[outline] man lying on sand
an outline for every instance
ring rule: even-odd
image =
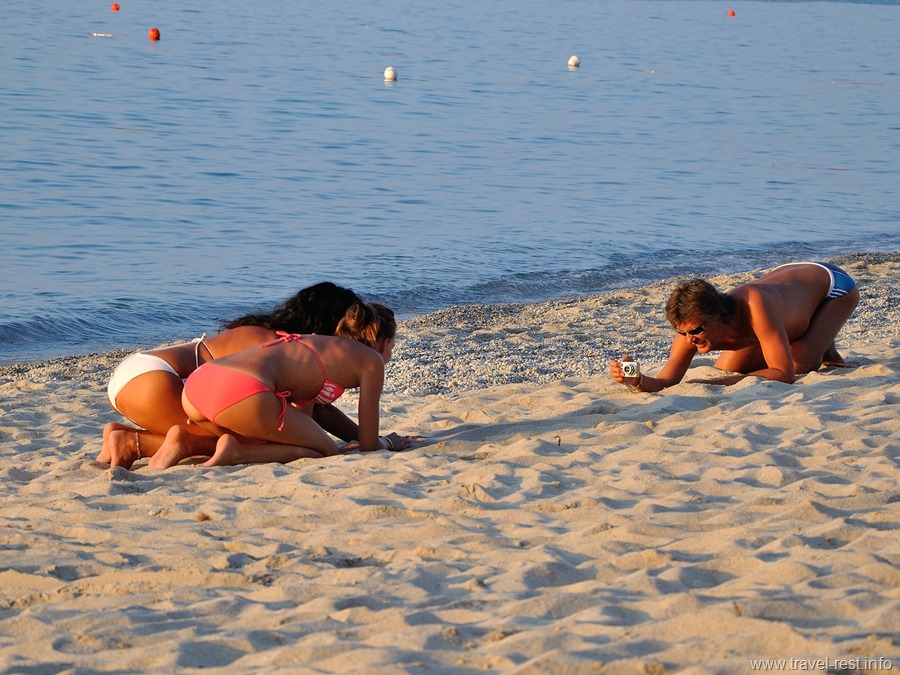
[[[711,384],[732,384],[749,375],[790,383],[794,382],[796,375],[811,372],[823,365],[846,366],[835,345],[835,338],[858,304],[859,291],[853,279],[839,267],[828,263],[802,262],[779,266],[758,279],[722,293],[705,280],[695,279],[676,287],[666,305],[667,318],[676,331],[667,363],[655,378],[639,374],[626,378],[620,361],[612,361],[610,367],[612,379],[643,392],[655,392],[681,382],[695,354],[724,350],[714,365],[719,369],[739,374],[707,380],[690,380]]]

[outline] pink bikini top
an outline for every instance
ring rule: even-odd
[[[296,401],[297,404],[302,406],[312,403],[329,404],[340,398],[346,389],[332,380],[328,379],[321,359],[318,354],[312,346],[304,342],[300,334],[291,334],[284,331],[275,331],[279,338],[261,345],[262,349],[282,343],[293,342],[297,342],[302,344],[310,350],[315,357],[323,376],[323,384],[320,390],[316,396],[312,398]]]

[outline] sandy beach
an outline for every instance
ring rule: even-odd
[[[328,673],[610,673],[883,672],[900,664],[900,253],[834,257],[859,282],[863,300],[837,340],[849,367],[821,369],[790,385],[750,378],[728,388],[684,383],[658,394],[636,394],[607,377],[608,361],[629,351],[651,375],[662,365],[672,336],[662,308],[674,281],[573,300],[529,305],[457,307],[402,322],[383,400],[383,429],[428,437],[414,451],[208,469],[187,462],[162,473],[139,462],[129,471],[96,463],[103,424],[121,420],[106,404],[105,382],[125,351],[0,368],[0,671],[12,673],[203,672]],[[722,289],[756,277],[756,271],[710,278]],[[691,376],[712,370],[713,357],[697,358]],[[355,415],[355,397],[345,396],[339,406]]]

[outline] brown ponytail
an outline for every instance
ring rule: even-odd
[[[394,338],[396,333],[396,322],[393,311],[379,303],[370,303],[356,302],[348,308],[343,318],[339,322],[335,331],[335,335],[359,341],[374,349],[379,340]]]

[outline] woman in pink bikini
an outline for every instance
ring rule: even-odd
[[[314,333],[331,335],[349,307],[361,299],[351,290],[325,281],[301,290],[267,313],[248,314],[225,324],[221,333],[169,347],[132,354],[117,367],[109,382],[108,394],[111,407],[132,422],[135,426],[112,422],[104,426],[103,445],[97,461],[129,469],[136,460],[155,455],[171,428],[184,425],[187,420],[181,401],[185,379],[201,365],[214,358],[225,356],[274,339],[278,330],[294,333]],[[314,409],[315,419],[329,432],[346,441],[358,440],[356,425],[332,405],[317,405]],[[211,456],[215,450],[217,437],[193,425],[180,440],[182,446],[194,448],[192,454]]]
[[[192,422],[219,437],[212,457],[203,465],[211,466],[269,462],[285,463],[304,457],[318,458],[338,454],[342,449],[310,415],[314,404],[331,404],[349,388],[359,388],[358,435],[360,452],[382,449],[400,450],[409,447],[412,438],[397,435],[379,436],[379,411],[385,364],[391,357],[397,326],[392,311],[382,305],[356,302],[336,327],[336,336],[304,335],[279,332],[276,339],[209,362],[198,368],[186,381],[182,401],[184,410]],[[160,449],[150,460],[150,467],[167,468],[197,453],[179,442],[182,431],[172,428]]]

